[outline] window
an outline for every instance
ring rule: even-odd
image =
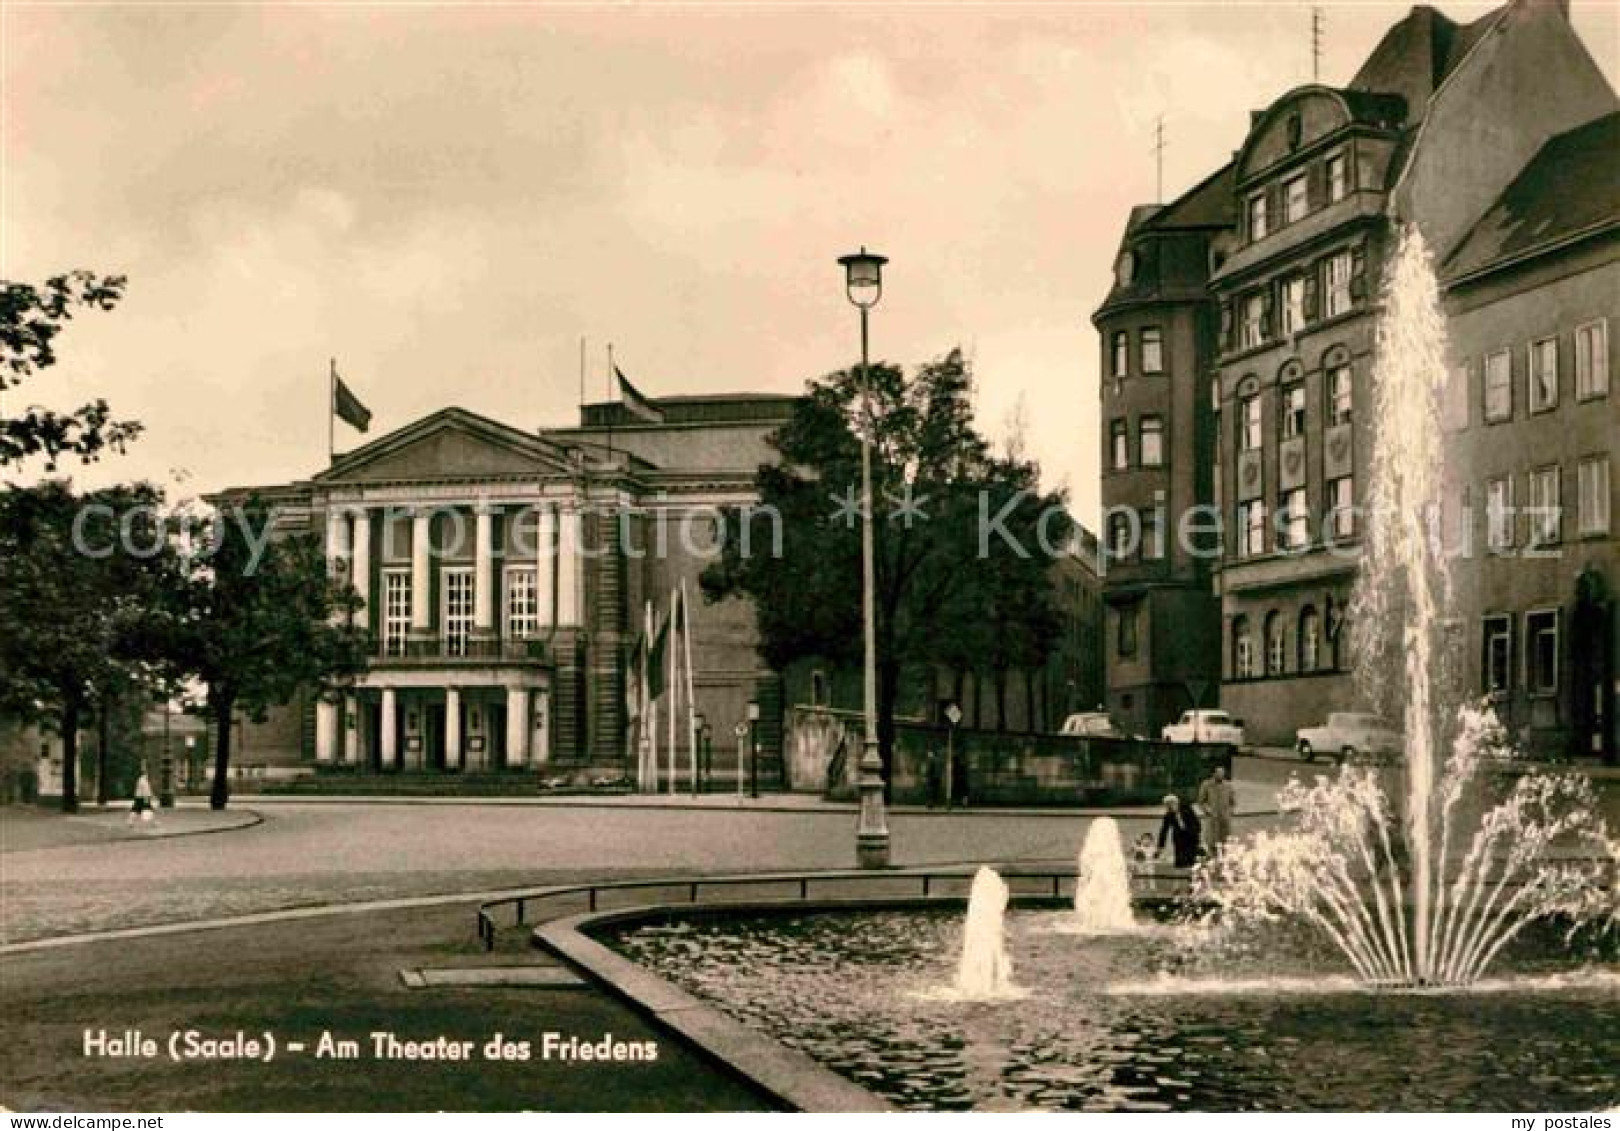
[[[1482,690],[1489,695],[1496,696],[1506,694],[1512,688],[1512,619],[1504,614],[1485,617],[1483,624]]]
[[[538,605],[537,572],[534,567],[511,567],[507,571],[506,639],[511,640],[520,640],[531,636],[535,633],[538,622]]]
[[[1468,365],[1461,365],[1453,370],[1443,393],[1441,407],[1442,426],[1451,431],[1460,431],[1467,428],[1469,409],[1469,389],[1471,374]]]
[[[1534,342],[1529,346],[1528,403],[1530,412],[1544,411],[1556,406],[1558,399],[1558,354],[1556,338],[1546,338]]]
[[[1110,437],[1111,467],[1115,470],[1123,470],[1129,467],[1128,437],[1125,420],[1117,419],[1110,422]]]
[[[1158,327],[1146,327],[1141,332],[1141,371],[1146,374],[1163,373],[1163,339],[1162,330]]]
[[[1313,607],[1307,606],[1300,614],[1298,629],[1298,664],[1300,672],[1308,672],[1317,670],[1320,660],[1321,651],[1320,618]]]
[[[1142,513],[1142,554],[1145,559],[1159,560],[1165,556],[1165,551],[1162,514],[1157,508]]]
[[[1268,231],[1268,218],[1266,193],[1262,191],[1250,197],[1248,203],[1248,218],[1250,241],[1257,241],[1265,237]]]
[[[1512,484],[1511,477],[1502,477],[1489,480],[1486,485],[1487,505],[1487,544],[1490,549],[1498,551],[1510,548],[1513,544]]]
[[[1324,281],[1323,288],[1325,295],[1324,317],[1331,318],[1348,312],[1352,307],[1352,293],[1353,257],[1351,251],[1343,251],[1330,256],[1324,264]]]
[[[1266,507],[1262,500],[1252,500],[1238,504],[1238,520],[1241,533],[1241,551],[1244,556],[1252,556],[1264,553],[1266,549]]]
[[[1525,613],[1525,685],[1531,695],[1544,696],[1556,695],[1558,690],[1559,615],[1557,610],[1542,610]]]
[[[384,655],[392,657],[404,656],[406,649],[406,643],[411,621],[411,576],[409,570],[399,569],[383,570],[383,631]]]
[[[1346,154],[1338,153],[1329,156],[1325,163],[1325,169],[1327,188],[1327,198],[1330,203],[1344,199],[1348,192],[1348,167]]]
[[[1242,303],[1242,319],[1240,331],[1240,348],[1248,349],[1258,346],[1265,340],[1264,325],[1265,304],[1263,294],[1256,292],[1245,297]]]
[[[1112,336],[1112,360],[1111,375],[1116,378],[1126,377],[1128,368],[1129,337],[1126,331],[1117,331]]]
[[[1352,475],[1329,480],[1327,485],[1328,501],[1328,529],[1331,537],[1338,539],[1351,537],[1355,531],[1354,488]]]
[[[1282,617],[1274,610],[1267,615],[1265,623],[1266,651],[1266,675],[1283,675],[1285,656],[1285,636]]]
[[[1606,320],[1600,320],[1577,327],[1574,337],[1575,342],[1576,396],[1578,400],[1606,396],[1608,389],[1608,373],[1609,365]]]
[[[1581,460],[1578,466],[1578,530],[1581,535],[1606,535],[1610,529],[1610,466],[1608,456],[1597,456]]]
[[[1262,444],[1262,421],[1261,402],[1258,394],[1252,394],[1243,398],[1240,403],[1241,429],[1239,440],[1240,450],[1247,451],[1258,450]]]
[[[1553,466],[1530,471],[1528,478],[1528,496],[1531,544],[1539,546],[1556,544],[1561,538],[1561,520],[1559,467]]]
[[[1306,402],[1304,385],[1299,382],[1284,387],[1282,394],[1282,427],[1284,439],[1290,439],[1304,435],[1306,422]]]
[[[1118,655],[1125,657],[1135,656],[1138,648],[1138,638],[1139,602],[1133,602],[1119,606],[1116,645]]]
[[[1330,367],[1327,372],[1328,425],[1335,426],[1349,423],[1352,417],[1353,401],[1351,371],[1350,366],[1344,362]]]
[[[1140,465],[1144,467],[1158,467],[1163,465],[1163,422],[1159,416],[1144,416],[1140,422]]]
[[[446,656],[463,656],[467,654],[467,642],[473,618],[473,571],[464,567],[445,568],[442,574],[443,590],[443,632]]]
[[[1250,678],[1254,675],[1253,652],[1253,644],[1250,634],[1248,618],[1244,616],[1237,616],[1232,623],[1232,665],[1235,678],[1242,679]]]
[[[1284,222],[1291,224],[1304,219],[1308,212],[1307,177],[1302,174],[1284,182]]]
[[[1306,504],[1306,493],[1304,488],[1295,488],[1284,493],[1280,502],[1280,549],[1298,549],[1306,547],[1310,542],[1309,525],[1309,516]]]
[[[1484,418],[1488,423],[1509,419],[1512,414],[1511,353],[1504,348],[1489,355],[1485,358],[1484,373]]]
[[[1295,334],[1304,329],[1306,323],[1305,280],[1303,276],[1294,276],[1284,281],[1281,288],[1282,302],[1282,320],[1281,333],[1286,336]]]
[[[1212,412],[1219,413],[1221,409],[1221,400],[1222,386],[1219,374],[1210,379],[1210,405]]]
[[[1123,559],[1129,553],[1131,534],[1128,514],[1116,512],[1109,516],[1109,548],[1110,556],[1115,559]]]

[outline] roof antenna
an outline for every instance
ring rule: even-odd
[[[1162,204],[1164,200],[1163,180],[1164,162],[1164,153],[1167,143],[1165,138],[1164,117],[1161,113],[1156,120],[1154,148],[1156,160],[1156,203]]]
[[[1323,9],[1319,6],[1313,6],[1311,10],[1311,35],[1312,79],[1313,83],[1320,83],[1320,67],[1323,43],[1324,25],[1324,16]]]

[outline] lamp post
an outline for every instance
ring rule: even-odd
[[[857,831],[857,859],[862,868],[882,868],[889,865],[890,836],[886,823],[882,769],[877,731],[874,516],[871,457],[872,395],[868,351],[868,313],[881,297],[884,256],[868,252],[863,245],[860,252],[843,256],[837,261],[845,268],[847,297],[860,311],[862,398],[864,419],[861,426],[863,610],[864,660],[864,741],[859,767],[860,816]]]

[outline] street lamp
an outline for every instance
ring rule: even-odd
[[[877,733],[876,692],[875,572],[871,451],[872,397],[868,351],[868,312],[881,298],[884,257],[867,251],[863,245],[859,253],[842,256],[838,261],[845,269],[847,298],[860,312],[862,398],[864,419],[861,426],[863,610],[864,642],[864,738],[859,770],[860,815],[857,830],[857,858],[862,868],[883,868],[889,864],[890,842],[884,803],[884,786]]]

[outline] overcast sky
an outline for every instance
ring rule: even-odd
[[[61,340],[62,365],[11,397],[66,408],[96,394],[149,427],[138,446],[83,479],[148,477],[184,492],[305,477],[325,466],[328,357],[375,414],[373,436],[452,403],[528,428],[576,420],[580,338],[588,339],[587,396],[602,399],[607,342],[646,394],[799,389],[807,378],[850,363],[859,339],[834,258],[864,243],[893,259],[872,328],[875,355],[912,364],[962,344],[976,360],[980,424],[999,437],[1017,415],[1051,485],[1066,485],[1083,517],[1097,513],[1097,348],[1088,317],[1102,296],[1127,207],[1154,199],[1153,119],[1167,116],[1166,196],[1195,183],[1240,144],[1249,112],[1310,77],[1309,8],[1272,4],[772,8],[768,7],[20,6],[4,7],[3,277],[30,281],[76,266],[130,275],[129,297],[114,313],[85,316]],[[1322,80],[1342,84],[1406,5],[1328,4]],[[1576,4],[1573,22],[1613,83],[1617,69],[1617,6]],[[1474,18],[1486,6],[1444,4],[1453,18]],[[361,440],[339,425],[339,450]]]

